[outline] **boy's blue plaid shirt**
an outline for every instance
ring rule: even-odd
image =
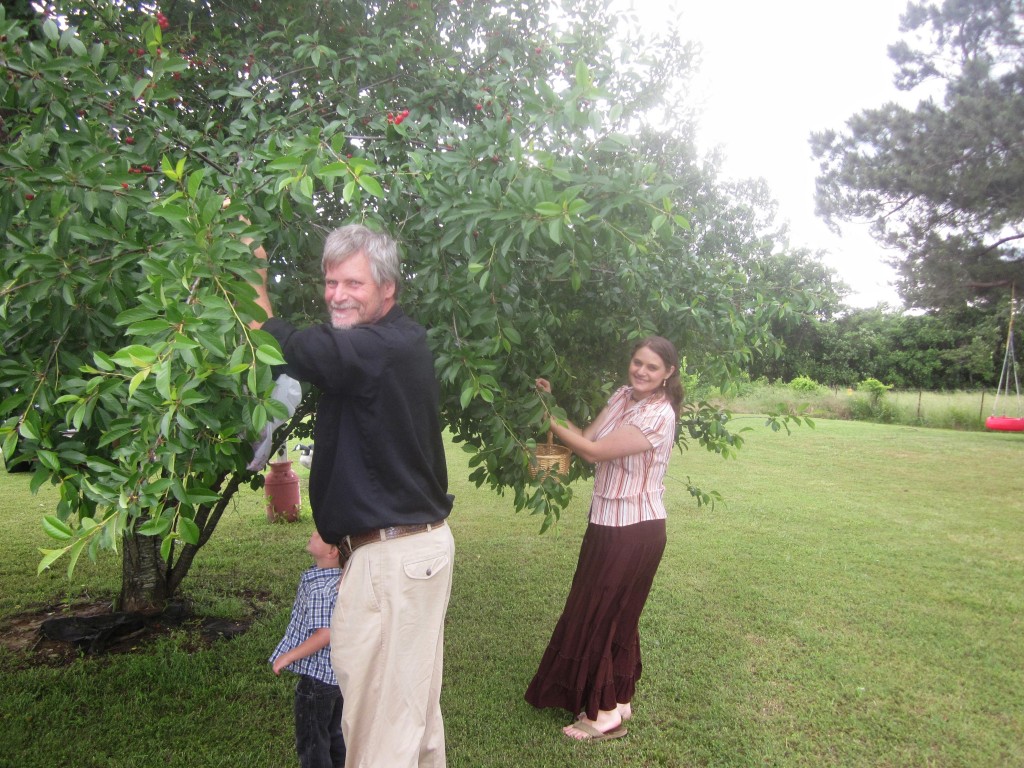
[[[330,627],[331,617],[336,600],[341,572],[341,568],[319,568],[313,565],[302,574],[291,616],[285,635],[270,657],[271,664],[281,655],[305,641],[319,628]],[[330,664],[330,647],[328,646],[305,658],[292,663],[286,669],[295,673],[309,676],[328,684],[336,685],[337,681]]]

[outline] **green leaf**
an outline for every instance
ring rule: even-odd
[[[126,334],[136,336],[158,334],[170,330],[170,326],[166,320],[154,319],[131,324],[126,330]]]
[[[301,157],[288,155],[278,157],[267,164],[268,171],[282,171],[295,170],[305,165]]]
[[[67,548],[58,550],[40,549],[39,550],[43,557],[37,567],[37,575],[42,574],[55,561],[67,551]]]
[[[153,518],[149,518],[141,525],[137,529],[139,534],[147,536],[155,536],[162,535],[169,531],[171,526],[171,521],[167,518],[163,516]]]
[[[258,404],[254,407],[252,417],[253,427],[256,432],[261,432],[267,423],[267,412],[265,406],[261,404]]]
[[[12,431],[5,436],[2,448],[2,452],[5,462],[10,462],[17,450],[18,432]]]
[[[367,192],[372,195],[379,198],[384,198],[384,191],[381,185],[376,179],[371,176],[366,176],[360,175],[356,179],[360,187]]]
[[[110,372],[115,370],[116,367],[112,358],[103,352],[98,351],[93,353],[93,361],[97,369]]]
[[[147,379],[152,369],[150,368],[143,368],[134,375],[130,381],[128,389],[128,396],[131,397],[142,383]]]
[[[52,471],[56,472],[60,471],[61,466],[57,454],[52,451],[39,448],[36,453],[36,457],[44,467]]]
[[[119,365],[123,367],[148,367],[155,363],[157,359],[157,353],[152,349],[143,345],[130,345],[121,349],[113,355],[112,360]]]
[[[91,45],[89,52],[91,65],[94,69],[99,67],[103,59],[105,51],[105,47],[103,43],[98,42]]]
[[[180,180],[180,176],[167,156],[163,155],[161,159],[161,170],[166,177],[170,180],[176,182]]]
[[[161,557],[166,563],[170,558],[171,552],[175,538],[175,533],[168,533],[163,539],[161,543],[160,552]]]
[[[577,61],[575,67],[575,77],[577,86],[587,91],[591,86],[592,83],[590,73],[585,60],[582,58]]]
[[[189,489],[187,493],[187,501],[193,505],[198,506],[209,506],[219,501],[221,497],[218,493],[208,488],[198,486]]]
[[[551,240],[557,244],[561,244],[562,220],[561,218],[556,218],[551,220],[550,221],[548,227],[548,233]]]
[[[322,179],[330,179],[341,175],[345,175],[349,173],[349,165],[343,162],[336,162],[324,166],[316,172],[316,176]]]
[[[277,345],[264,344],[256,348],[256,357],[262,362],[269,365],[285,365],[285,360]]]
[[[165,204],[156,204],[152,209],[153,214],[168,221],[186,221],[189,217],[189,211],[184,207],[179,205]]]
[[[67,570],[67,578],[72,578],[74,571],[76,565],[82,550],[89,542],[89,539],[82,538],[73,543],[70,548],[68,565]]]
[[[44,532],[52,538],[61,541],[65,541],[73,538],[73,531],[67,524],[54,515],[46,515],[43,519],[42,524]]]
[[[179,410],[175,414],[175,420],[184,431],[188,432],[192,432],[198,429],[198,425],[187,417]]]
[[[157,391],[165,401],[170,401],[172,396],[171,389],[171,366],[168,360],[165,360],[157,366],[157,373],[155,379],[155,384]]]
[[[189,196],[195,198],[198,192],[204,177],[204,169],[200,169],[193,172],[189,175],[187,187]]]
[[[194,546],[199,544],[200,536],[200,529],[192,519],[183,516],[179,516],[178,521],[178,534],[183,541]]]
[[[39,420],[35,411],[29,411],[20,425],[19,424],[18,432],[21,436],[29,440],[36,441],[40,440],[39,429]]]

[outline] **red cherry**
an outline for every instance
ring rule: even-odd
[[[124,139],[125,144],[132,145],[135,143],[135,139],[131,136],[129,136]]]
[[[35,199],[35,195],[32,193],[27,193],[23,196],[26,200],[31,201]]]
[[[129,184],[126,182],[122,182],[121,185],[123,189],[127,189],[129,188]]]
[[[475,105],[475,109],[478,110],[482,110],[483,106],[479,103]]]

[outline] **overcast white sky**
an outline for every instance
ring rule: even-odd
[[[884,262],[885,253],[867,234],[866,225],[844,224],[842,239],[833,236],[814,212],[814,183],[817,167],[810,154],[809,133],[829,128],[842,129],[851,115],[893,100],[911,103],[891,85],[895,67],[887,54],[887,46],[900,39],[899,19],[908,4],[903,0],[723,0],[716,2],[679,2],[673,12],[665,1],[633,0],[645,17],[656,20],[669,12],[681,21],[684,32],[704,46],[704,63],[696,97],[705,104],[699,140],[703,148],[721,144],[727,158],[724,170],[730,178],[765,177],[779,203],[781,218],[790,222],[792,245],[830,251],[826,261],[854,291],[847,303],[867,308],[880,302],[901,305],[890,283],[894,273]]]

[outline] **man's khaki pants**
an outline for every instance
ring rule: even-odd
[[[454,543],[450,528],[446,525],[419,534],[360,546],[346,563],[331,624],[331,661],[344,698],[342,728],[347,750],[346,768],[445,768],[446,762],[443,723],[440,708],[443,661],[444,622],[451,591]]]

